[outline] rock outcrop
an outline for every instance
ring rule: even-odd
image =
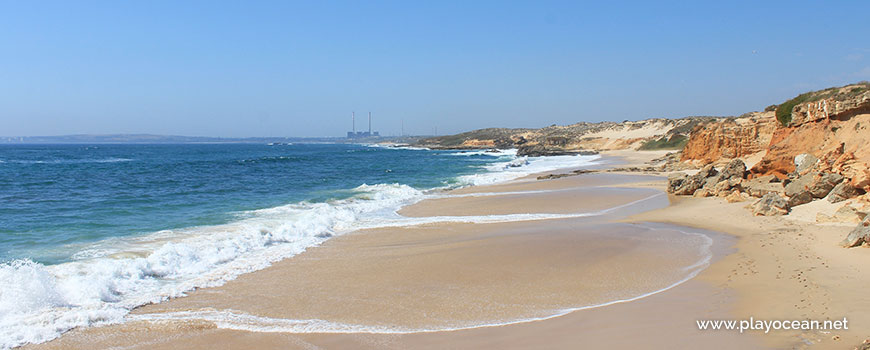
[[[757,216],[775,216],[789,214],[790,208],[786,199],[774,193],[769,193],[762,197],[753,204],[752,209],[753,214]]]
[[[838,88],[834,88],[806,94],[807,98],[818,99],[795,105],[786,126],[781,125],[775,129],[765,155],[750,171],[756,175],[773,174],[783,179],[796,170],[805,171],[813,167],[830,167],[839,161],[842,175],[846,176],[846,172],[854,172],[854,177],[867,178],[866,186],[870,184],[870,174],[864,175],[865,166],[851,169],[857,165],[847,159],[838,159],[847,154],[865,165],[870,159],[870,147],[866,147],[870,139],[870,84],[856,84]],[[797,169],[793,158],[802,154],[808,154],[818,160],[818,164],[807,164],[805,168]]]
[[[754,112],[740,117],[708,122],[695,128],[690,135],[682,156],[682,161],[695,161],[705,164],[715,162],[721,159],[731,159],[745,156],[765,151],[776,128],[776,120],[773,112]]]
[[[870,91],[861,85],[851,85],[841,88],[834,88],[838,91],[831,91],[831,96],[814,101],[801,104],[794,107],[791,113],[791,119],[787,125],[791,127],[800,125],[830,119],[836,119],[862,113],[870,113]],[[859,91],[859,93],[849,93],[853,91]]]
[[[743,188],[746,165],[739,159],[735,159],[727,164],[720,173],[711,163],[702,168],[695,174],[690,176],[684,173],[674,173],[669,176],[667,192],[677,195],[693,195],[699,197],[717,196],[726,197],[736,192],[743,193]]]
[[[668,176],[668,192],[677,195],[692,195],[704,185],[704,179],[696,174],[696,175],[689,176],[683,173]]]
[[[792,208],[823,199],[831,203],[845,203],[837,212],[832,214],[829,207],[816,217],[818,221],[853,221],[865,214],[870,204],[870,119],[870,83],[855,84],[806,93],[781,104],[734,118],[695,117],[679,119],[651,119],[640,121],[581,123],[565,126],[552,126],[539,129],[483,129],[461,134],[423,139],[417,145],[438,149],[449,148],[517,148],[519,155],[536,156],[575,154],[591,151],[631,149],[683,149],[651,162],[649,166],[611,169],[617,171],[670,172],[701,168],[695,174],[675,173],[669,174],[667,191],[672,194],[702,197],[718,197],[731,202],[744,201],[752,197],[758,198],[751,207],[755,215],[787,215]],[[864,203],[859,211],[856,203]]]

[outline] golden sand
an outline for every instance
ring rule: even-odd
[[[870,334],[870,300],[862,295],[869,281],[864,269],[870,259],[870,249],[839,249],[835,244],[849,228],[796,223],[782,218],[755,218],[740,203],[728,204],[713,198],[672,198],[673,205],[611,222],[602,217],[487,224],[444,224],[363,231],[336,238],[259,272],[244,275],[222,287],[198,290],[187,297],[136,309],[130,318],[150,318],[187,312],[221,314],[228,312],[279,319],[320,319],[335,323],[411,329],[441,328],[538,317],[562,308],[589,305],[625,297],[609,295],[607,291],[631,291],[633,295],[659,289],[677,277],[668,274],[697,258],[675,240],[649,241],[650,236],[677,237],[675,232],[659,231],[651,236],[642,222],[660,222],[726,232],[739,238],[731,251],[693,280],[639,300],[583,310],[540,321],[460,330],[403,334],[339,333],[300,333],[277,329],[240,330],[202,317],[164,321],[134,321],[119,325],[75,330],[54,341],[32,348],[265,349],[454,349],[696,348],[729,349],[766,348],[851,348]],[[458,190],[456,194],[501,192],[500,196],[454,197],[426,201],[404,209],[405,215],[481,215],[500,213],[584,212],[635,198],[641,193],[621,190],[608,191],[600,186],[623,186],[629,182],[646,189],[663,187],[664,179],[642,176],[582,175],[542,181],[531,178],[506,184]],[[817,319],[849,317],[851,330],[829,333],[814,331],[780,331],[768,334],[697,330],[696,319],[741,319],[751,317],[766,319]],[[538,191],[534,193],[510,194],[520,191]]]

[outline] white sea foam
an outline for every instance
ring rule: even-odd
[[[430,150],[429,148],[423,147],[418,147],[412,146],[405,144],[365,144],[365,146],[373,148],[393,149],[398,150]]]
[[[359,185],[351,198],[324,203],[299,203],[243,213],[238,221],[221,225],[162,231],[139,237],[111,239],[82,248],[72,262],[47,266],[27,260],[16,260],[0,264],[0,350],[28,343],[38,343],[50,340],[75,327],[122,322],[131,308],[180,296],[196,288],[218,286],[242,274],[262,269],[274,262],[300,253],[309,247],[316,246],[332,236],[363,228],[417,225],[447,222],[501,222],[552,219],[601,215],[610,211],[575,214],[527,214],[480,216],[445,216],[426,218],[404,218],[395,213],[401,207],[432,196],[408,186],[396,184]],[[567,156],[516,160],[514,151],[507,151],[504,157],[513,159],[490,166],[485,173],[462,177],[463,184],[485,184],[512,179],[536,172],[593,164],[597,156]],[[129,161],[125,159],[102,159],[106,161]]]
[[[593,165],[600,159],[600,155],[574,155],[543,157],[515,157],[516,151],[512,150],[513,154],[513,158],[509,160],[501,162],[497,162],[483,168],[487,171],[481,173],[463,176],[459,178],[461,183],[469,185],[485,185],[508,181],[537,173],[557,170],[567,168],[576,168]]]
[[[545,320],[560,317],[574,312],[634,301],[669,290],[693,278],[710,265],[713,255],[712,251],[713,239],[704,234],[676,229],[669,226],[668,230],[674,230],[692,238],[699,238],[698,251],[700,258],[693,264],[683,268],[684,276],[666,287],[632,296],[601,303],[554,310],[542,316],[523,318],[486,323],[476,323],[461,325],[446,325],[441,327],[421,328],[374,326],[334,322],[318,319],[288,319],[257,316],[234,310],[216,310],[212,309],[128,316],[128,320],[149,322],[188,321],[202,321],[214,323],[217,328],[268,333],[356,333],[379,334],[402,334],[440,332],[492,327]],[[646,227],[652,231],[659,230],[653,227]]]
[[[133,159],[125,158],[120,158],[111,157],[107,158],[87,159],[61,159],[39,160],[24,160],[16,159],[5,161],[9,163],[22,164],[74,164],[97,163],[105,163],[128,162],[133,161]],[[4,161],[0,160],[0,163],[4,163]]]
[[[517,149],[494,149],[490,150],[463,151],[451,153],[448,155],[457,156],[473,156],[478,155],[498,157],[509,156],[516,156],[517,152]]]

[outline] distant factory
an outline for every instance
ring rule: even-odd
[[[364,138],[373,137],[380,137],[379,132],[376,131],[372,132],[372,121],[371,112],[368,113],[368,131],[356,131],[355,124],[355,114],[356,113],[352,112],[352,131],[347,132],[347,138],[350,139]]]

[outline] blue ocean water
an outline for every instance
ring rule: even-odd
[[[444,151],[345,144],[303,144],[285,145],[241,144],[192,144],[180,145],[0,145],[0,349],[47,341],[72,328],[110,322],[122,322],[131,308],[176,297],[196,288],[215,286],[297,254],[336,235],[363,228],[415,225],[441,221],[487,222],[531,219],[525,216],[405,218],[396,213],[399,208],[423,199],[444,195],[441,189],[503,181],[541,171],[592,164],[597,156],[571,156],[536,158],[517,157],[515,151]]]
[[[363,184],[401,183],[419,189],[456,185],[458,176],[480,171],[480,166],[499,161],[499,157],[480,155],[457,157],[450,152],[334,144],[302,144],[273,146],[254,144],[205,144],[201,145],[52,145],[0,146],[0,260],[28,258],[47,265],[70,261],[76,252],[73,247],[107,238],[148,234],[156,231],[226,223],[236,219],[239,212],[268,208],[301,201],[322,202],[350,197],[353,189]]]

